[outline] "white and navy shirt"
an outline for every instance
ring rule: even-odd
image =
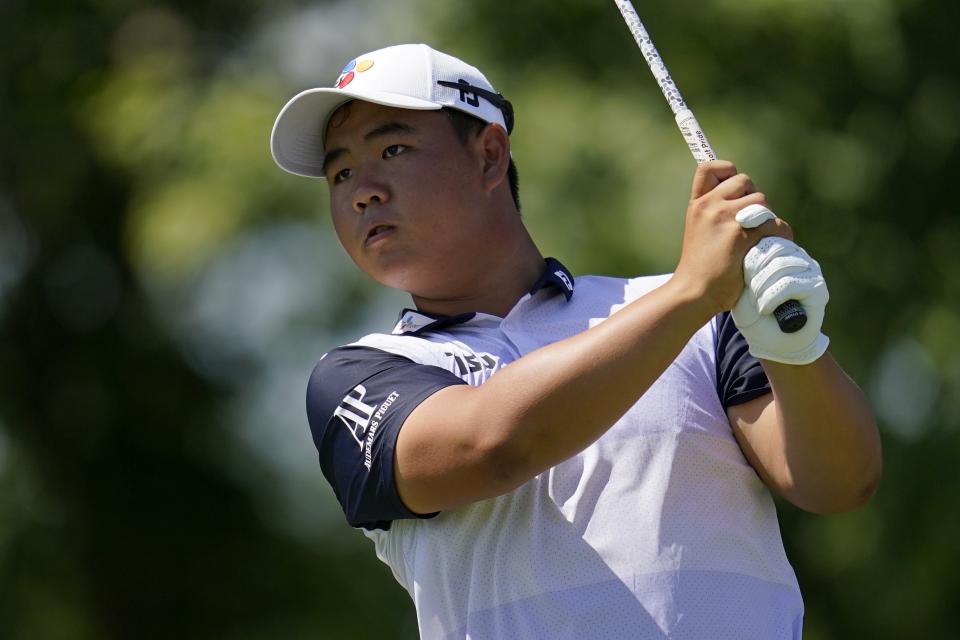
[[[785,555],[772,497],[742,454],[730,427],[725,408],[769,392],[769,382],[727,313],[719,315],[696,332],[676,359],[620,420],[583,452],[541,473],[511,493],[436,514],[414,515],[400,501],[394,479],[394,446],[405,419],[418,404],[439,389],[456,384],[480,385],[522,355],[597,325],[624,306],[669,280],[669,275],[626,279],[582,275],[575,280],[561,264],[549,258],[541,280],[502,318],[480,313],[440,318],[405,309],[391,334],[373,334],[324,355],[311,377],[307,395],[308,416],[323,471],[352,526],[361,528],[414,600],[422,639],[498,640],[667,638],[699,640],[800,639],[803,605],[795,575]]]

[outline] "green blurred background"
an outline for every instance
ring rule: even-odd
[[[356,272],[331,237],[324,183],[290,176],[274,166],[267,147],[272,120],[287,98],[305,87],[330,85],[347,59],[386,44],[424,40],[479,65],[517,108],[514,144],[526,220],[545,254],[559,256],[577,273],[631,274],[669,271],[676,261],[693,162],[612,0],[211,1],[4,0],[0,8],[0,363],[0,637],[13,639],[218,638],[415,638],[412,605],[363,536],[346,525],[320,473],[302,405],[307,375],[322,352],[368,331],[390,329],[405,296],[379,290]],[[846,515],[820,518],[780,505],[784,537],[807,601],[806,638],[954,638],[960,599],[960,472],[960,225],[956,202],[960,108],[957,39],[960,10],[954,0],[686,0],[636,5],[718,152],[749,172],[826,272],[832,295],[826,323],[834,354],[867,392],[882,424],[886,469],[882,487],[870,506]]]

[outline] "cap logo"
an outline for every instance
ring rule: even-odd
[[[459,93],[459,100],[473,107],[479,107],[479,97],[476,92],[471,90],[473,88],[470,83],[463,79],[459,79],[456,87]]]
[[[337,88],[343,88],[352,82],[355,77],[356,73],[361,73],[366,71],[374,66],[374,61],[369,59],[358,60],[354,59],[349,62],[342,70],[337,80],[333,85]]]
[[[437,85],[457,90],[460,101],[476,109],[480,104],[480,98],[483,98],[501,111],[508,134],[512,132],[514,123],[513,105],[500,94],[484,88],[473,85],[461,78],[456,82],[438,80]]]

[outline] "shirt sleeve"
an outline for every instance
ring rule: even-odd
[[[436,514],[418,515],[405,507],[398,494],[394,476],[394,453],[397,437],[406,418],[422,401],[441,388],[465,382],[451,372],[439,367],[415,363],[407,358],[369,347],[352,346],[335,349],[324,356],[313,371],[308,387],[306,403],[309,423],[323,474],[332,487],[350,525],[367,529],[388,529],[394,519],[431,517]]]
[[[730,313],[725,312],[717,316],[717,340],[716,344],[717,392],[724,409],[743,403],[770,392],[770,383],[759,361],[749,353],[749,348],[745,339],[737,328]]]

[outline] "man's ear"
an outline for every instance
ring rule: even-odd
[[[505,181],[510,159],[510,143],[508,135],[504,129],[498,125],[488,124],[479,133],[475,142],[482,165],[482,177],[484,189],[489,192]]]

